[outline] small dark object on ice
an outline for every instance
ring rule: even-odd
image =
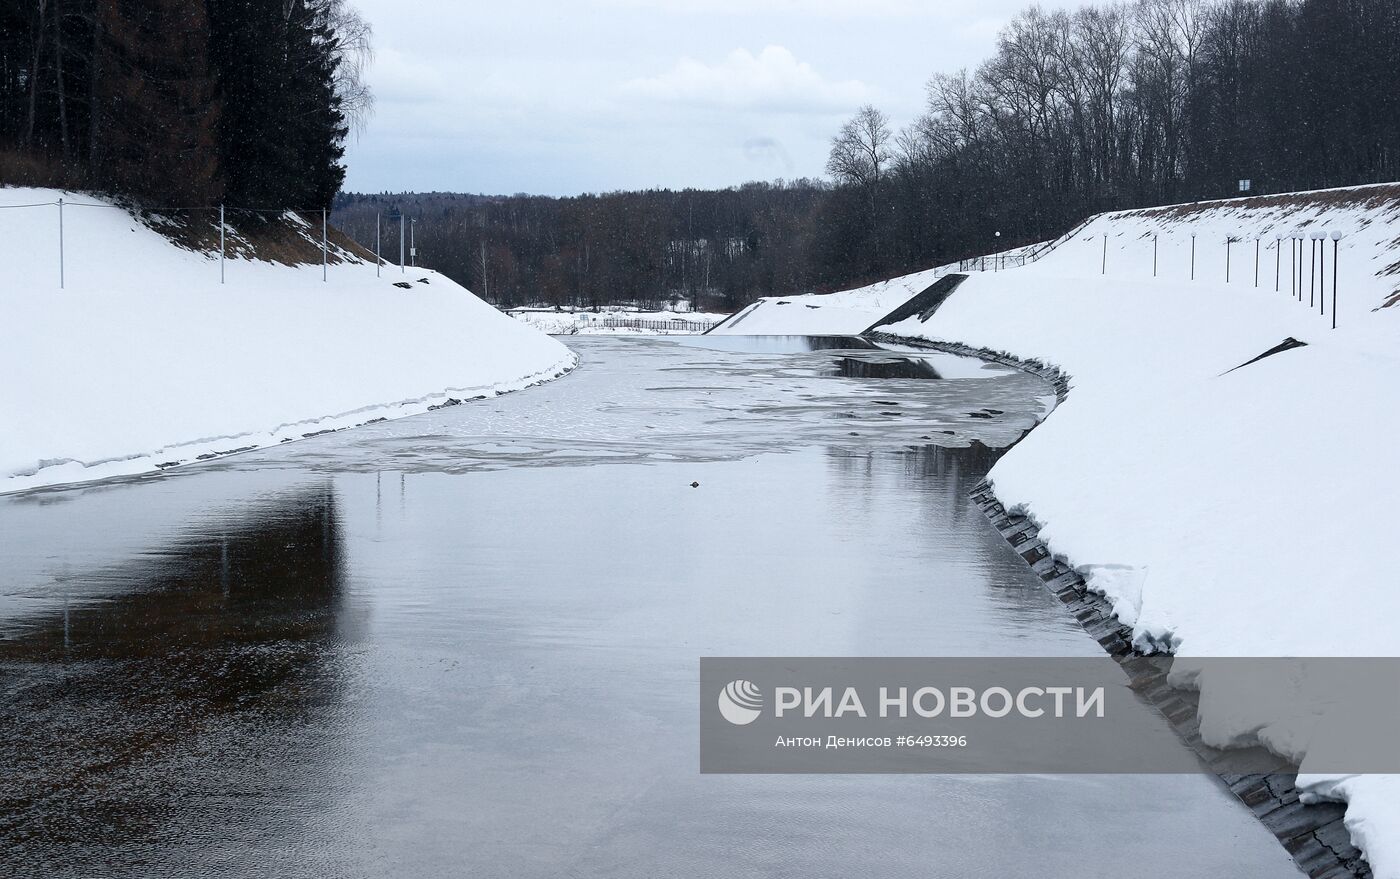
[[[393,286],[404,289],[412,289],[412,285],[407,282],[394,282]]]
[[[698,488],[701,484],[697,481],[693,481],[690,485],[690,487],[694,488]]]
[[[983,412],[972,412],[974,413],[969,413],[969,417],[981,419],[990,419],[994,416]]]

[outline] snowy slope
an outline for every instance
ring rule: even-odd
[[[164,465],[425,410],[453,399],[492,395],[556,377],[576,362],[564,345],[500,313],[451,281],[430,271],[386,268],[378,279],[374,265],[350,258],[329,268],[329,283],[323,283],[321,265],[293,267],[248,259],[229,259],[221,286],[217,256],[180,249],[121,209],[67,207],[64,219],[66,287],[59,290],[57,208],[0,209],[0,375],[0,492],[148,471]],[[0,188],[0,206],[57,201],[57,191]],[[63,193],[68,200],[94,198]]]
[[[887,329],[899,335],[960,342],[1055,364],[1071,378],[1069,398],[991,471],[996,493],[1006,505],[1022,507],[1042,525],[1041,536],[1108,597],[1144,647],[1165,647],[1183,656],[1400,656],[1400,591],[1385,528],[1400,490],[1393,443],[1400,432],[1400,306],[1381,308],[1394,294],[1397,278],[1386,272],[1400,257],[1400,193],[1392,187],[1105,215],[1037,264],[996,274],[976,273],[925,323],[915,317]],[[1258,740],[1297,759],[1328,745],[1320,732],[1347,710],[1285,693],[1257,693],[1229,681],[1205,679],[1201,721],[1205,739],[1220,745]],[[1348,800],[1347,825],[1380,877],[1400,877],[1400,776],[1301,777],[1314,793]],[[1296,228],[1341,232],[1338,330],[1313,307],[1290,296],[1290,250],[1287,241],[1277,263],[1282,292],[1275,292],[1274,234]],[[1307,344],[1236,370],[1290,336]],[[1225,283],[1225,238],[1245,238],[1233,246],[1230,284]],[[1197,280],[1190,281],[1190,233],[1197,234]],[[1254,287],[1254,236],[1261,236],[1259,288]],[[1152,233],[1158,235],[1158,278],[1152,278]],[[1332,246],[1328,241],[1327,305],[1330,312]]]
[[[931,285],[948,270],[943,268],[924,271],[884,281],[864,287],[835,293],[763,298],[741,310],[711,333],[719,335],[852,335],[861,333],[879,319]]]

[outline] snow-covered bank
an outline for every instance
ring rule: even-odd
[[[1038,263],[1006,272],[973,274],[933,315],[880,328],[901,336],[963,343],[1054,364],[1070,377],[1068,400],[996,465],[990,479],[1004,504],[1025,509],[1041,526],[1041,536],[1110,599],[1142,648],[1169,648],[1184,656],[1394,656],[1400,653],[1400,591],[1382,528],[1400,491],[1400,468],[1392,463],[1400,416],[1392,404],[1400,384],[1400,306],[1382,307],[1396,299],[1400,195],[1394,186],[1120,213],[1098,218]],[[1308,756],[1332,722],[1345,726],[1345,706],[1332,706],[1304,679],[1290,692],[1250,693],[1247,683],[1202,678],[1202,736],[1218,746],[1259,741],[1302,762],[1301,788],[1348,801],[1347,826],[1380,877],[1400,877],[1400,776],[1309,777]],[[1331,330],[1332,242],[1327,241],[1326,301],[1309,280],[1311,233],[1341,231],[1338,295],[1339,329]],[[1302,304],[1289,293],[1293,265],[1288,236],[1304,236]],[[1305,343],[1244,366],[1289,338]],[[1191,233],[1195,233],[1196,281],[1190,280]],[[1258,237],[1259,286],[1255,288],[1255,238]],[[1276,258],[1275,235],[1286,239]],[[1231,274],[1225,284],[1228,238]]]
[[[0,188],[0,370],[7,378],[0,390],[0,492],[135,473],[384,418],[413,414],[454,401],[498,394],[554,378],[573,367],[575,356],[558,342],[500,313],[445,277],[426,270],[377,269],[342,250],[323,283],[321,265],[288,266],[254,259],[228,259],[221,285],[218,255],[181,249],[121,209],[68,206],[64,215],[65,288],[59,289],[57,208],[4,209],[10,205],[98,199],[46,190]]]
[[[832,293],[762,298],[737,312],[711,332],[721,335],[852,335],[859,334],[913,296],[925,290],[950,269],[945,267],[903,276],[852,290]]]
[[[506,311],[510,316],[550,335],[649,335],[694,334],[703,333],[726,318],[727,314],[719,313],[683,311],[646,311],[613,307],[596,311],[519,308]]]

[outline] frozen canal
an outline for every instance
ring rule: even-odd
[[[805,876],[1297,876],[1282,848],[1214,779],[1203,776],[702,776],[698,773],[697,658],[706,655],[1097,655],[1098,647],[1068,618],[965,496],[995,457],[1043,412],[1049,388],[1029,377],[944,357],[906,359],[881,351],[812,351],[798,338],[742,342],[598,337],[574,341],[584,363],[573,376],[541,388],[133,481],[0,499],[0,876]]]

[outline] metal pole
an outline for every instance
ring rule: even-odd
[[[1103,251],[1101,271],[1101,275],[1106,275],[1107,240],[1107,234],[1105,233],[1103,237]]]
[[[405,263],[405,234],[404,236],[405,222],[404,216],[401,211],[400,216],[400,252],[401,274],[406,272]]]
[[[225,207],[221,203],[220,208],[220,272],[221,284],[225,284]]]
[[[1290,237],[1291,253],[1291,295],[1297,300],[1298,282],[1298,240],[1295,235]]]
[[[1231,277],[1231,247],[1233,240],[1233,236],[1227,236],[1227,252],[1226,275],[1226,283],[1229,284]]]
[[[323,207],[323,282],[328,281],[328,256],[327,215],[327,210]]]
[[[410,246],[410,255],[413,265],[417,268],[416,255],[416,239],[415,235],[416,225],[416,217],[409,222]]]
[[[1276,281],[1275,290],[1277,293],[1280,289],[1281,269],[1281,238],[1276,236]]]
[[[1154,279],[1158,274],[1158,235],[1154,233],[1153,243],[1154,247],[1153,275]]]
[[[1321,281],[1321,289],[1319,297],[1319,310],[1320,315],[1325,316],[1326,285],[1325,264],[1325,238],[1318,238],[1319,260],[1319,273]]]
[[[1334,262],[1333,266],[1334,270],[1334,279],[1332,295],[1333,296],[1332,327],[1335,331],[1337,324],[1337,279],[1338,257],[1338,250],[1339,240],[1334,237]]]
[[[382,270],[381,245],[381,216],[378,211],[376,214],[376,245],[375,249],[376,263],[376,276],[381,278]]]
[[[60,285],[60,289],[65,289],[66,285],[64,258],[64,200],[61,196],[58,201],[59,217]]]
[[[1316,292],[1316,258],[1317,242],[1315,238],[1311,239],[1310,258],[1309,304],[1310,309],[1315,304],[1314,300]]]
[[[1296,294],[1296,299],[1301,303],[1302,300],[1303,282],[1301,274],[1301,254],[1303,239],[1300,237],[1296,239],[1297,249]]]
[[[1190,278],[1194,281],[1195,257],[1195,251],[1196,235],[1193,233],[1191,237],[1191,273]]]
[[[1257,290],[1259,283],[1260,242],[1260,238],[1256,236],[1256,251],[1254,279],[1254,286]]]

